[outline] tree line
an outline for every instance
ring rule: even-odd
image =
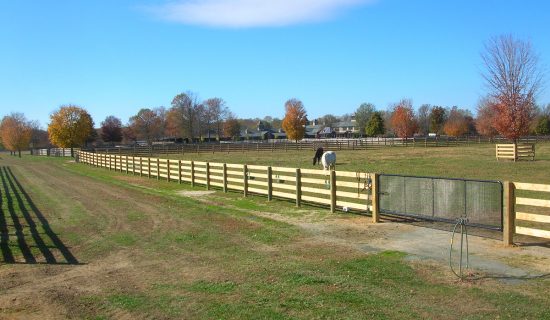
[[[482,75],[488,90],[487,95],[478,102],[476,118],[469,110],[455,106],[447,107],[425,104],[414,110],[412,100],[405,99],[393,104],[385,111],[380,111],[371,103],[362,103],[353,114],[338,116],[327,114],[319,119],[323,126],[332,127],[339,121],[355,120],[354,126],[360,136],[385,136],[411,137],[416,134],[425,135],[430,134],[456,136],[475,134],[492,137],[499,134],[515,142],[519,137],[529,134],[550,135],[550,103],[544,107],[536,106],[535,99],[542,82],[542,75],[537,56],[529,43],[510,36],[499,36],[488,41],[481,56],[486,69]],[[149,144],[155,141],[193,142],[240,138],[242,128],[252,128],[260,119],[237,119],[221,98],[211,98],[201,101],[195,93],[188,91],[177,95],[172,100],[170,108],[141,108],[124,126],[120,118],[109,116],[101,122],[99,129],[94,129],[94,120],[84,108],[74,105],[63,105],[51,114],[47,131],[41,130],[37,122],[27,120],[22,113],[14,113],[4,116],[0,124],[0,142],[2,147],[14,152],[50,143],[58,147],[73,148],[99,141],[110,144],[122,143],[129,144],[139,142]],[[283,129],[288,139],[298,141],[304,137],[308,120],[304,104],[299,99],[291,98],[285,104],[285,119],[266,117],[261,124],[266,129]]]

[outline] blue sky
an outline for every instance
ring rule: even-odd
[[[338,114],[351,113],[363,102],[373,102],[381,111],[403,98],[411,98],[416,108],[424,103],[473,109],[485,90],[480,74],[483,69],[480,56],[484,42],[494,35],[509,34],[531,41],[546,72],[546,82],[538,99],[539,103],[550,103],[550,26],[550,1],[506,0],[460,1],[350,0],[284,0],[272,1],[250,0],[117,0],[58,0],[14,1],[0,0],[0,116],[13,111],[24,112],[29,119],[39,120],[44,127],[48,122],[49,114],[62,104],[78,104],[89,110],[97,125],[107,116],[113,114],[125,122],[142,107],[168,106],[175,95],[189,90],[197,93],[201,99],[220,97],[226,101],[229,108],[240,117],[284,116],[284,101],[293,97],[303,100],[310,119],[329,113]]]

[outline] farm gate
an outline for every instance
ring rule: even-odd
[[[424,220],[437,221],[452,223],[456,223],[458,218],[468,218],[467,225],[496,230],[503,230],[503,186],[501,182],[497,181],[458,179],[380,174],[379,179],[379,189],[378,193],[379,199],[380,213],[416,218]]]

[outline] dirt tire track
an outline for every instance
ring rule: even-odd
[[[140,286],[139,275],[158,268],[162,261],[155,262],[156,266],[145,259],[140,259],[139,253],[131,249],[118,248],[105,257],[92,261],[85,261],[86,265],[40,265],[36,266],[23,264],[12,267],[0,266],[0,278],[14,280],[0,283],[0,318],[51,319],[82,317],[71,313],[75,306],[81,307],[80,296],[127,287],[131,290]],[[38,197],[46,197],[55,202],[56,212],[49,208],[39,207],[46,219],[69,218],[74,205],[81,205],[88,215],[96,216],[98,220],[102,220],[105,227],[96,234],[87,232],[88,238],[78,245],[69,246],[71,251],[77,258],[80,251],[107,235],[130,230],[146,236],[165,228],[174,228],[178,223],[171,215],[166,213],[160,198],[123,187],[103,183],[92,178],[77,174],[63,168],[64,165],[48,163],[36,163],[23,169],[13,160],[8,159],[1,164],[10,167],[13,173],[23,187],[32,186],[39,188],[43,194],[33,194],[32,190],[25,189],[31,199]],[[104,312],[112,318],[121,319],[135,319],[136,315],[119,308],[105,307]],[[143,213],[143,220],[137,225],[127,225],[126,206]],[[127,205],[121,207],[111,207],[109,201],[116,201]],[[56,198],[69,199],[65,201],[54,201]]]

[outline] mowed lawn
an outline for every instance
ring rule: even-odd
[[[354,219],[368,225],[367,219],[307,207],[299,209],[284,201],[268,202],[262,197],[243,198],[239,193],[217,193],[202,197],[185,197],[177,194],[182,191],[197,191],[188,186],[142,178],[75,163],[70,160],[27,156],[22,159],[0,155],[2,253],[0,268],[0,318],[155,319],[331,319],[335,318],[358,319],[535,319],[550,318],[550,279],[503,281],[492,279],[462,283],[451,276],[447,266],[409,259],[404,253],[393,251],[366,253],[342,243],[323,241],[299,226],[267,218],[269,213],[292,216],[308,216],[318,213],[318,219]],[[540,146],[539,160],[529,163],[497,163],[491,157],[495,148],[486,145],[479,147],[423,149],[401,148],[371,150],[364,152],[338,152],[339,169],[491,179],[508,179],[532,182],[550,182],[547,176],[550,153],[548,146]],[[201,160],[309,167],[313,154],[302,152],[277,154],[221,154],[201,155]],[[194,155],[185,159],[200,159]]]
[[[495,146],[491,144],[473,144],[468,146],[452,147],[383,147],[359,151],[347,150],[334,150],[337,155],[337,170],[372,172],[394,174],[446,177],[525,182],[550,184],[550,143],[538,143],[536,147],[536,161],[521,161],[517,162],[501,160],[497,162],[495,155]],[[182,155],[159,155],[159,157],[168,157],[189,160],[235,163],[308,168],[321,168],[312,165],[313,151],[295,151],[231,153],[189,153]]]

